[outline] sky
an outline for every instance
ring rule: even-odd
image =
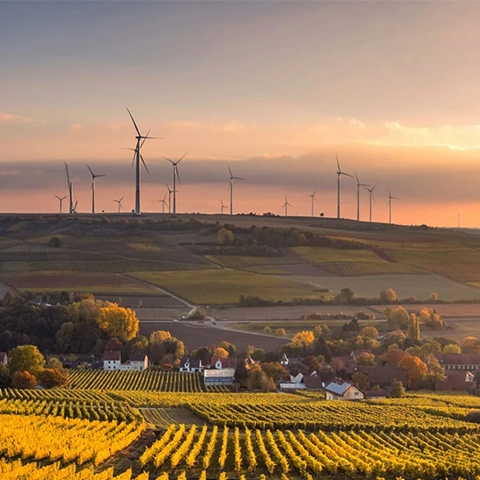
[[[228,164],[239,178],[234,185],[234,212],[281,213],[287,196],[290,215],[311,215],[311,195],[315,190],[314,215],[337,216],[337,154],[343,171],[374,187],[373,221],[388,221],[388,194],[393,195],[392,219],[395,223],[458,226],[479,227],[480,179],[480,37],[477,33],[480,1],[301,1],[234,1],[38,1],[0,1],[0,212],[56,212],[60,205],[54,195],[67,195],[64,162],[68,162],[80,213],[91,210],[90,174],[86,165],[107,177],[97,179],[96,211],[116,211],[115,199],[123,197],[123,211],[130,211],[134,204],[134,172],[131,152],[122,148],[135,148],[135,132],[125,107],[131,110],[141,131],[162,138],[145,142],[142,152],[150,172],[142,171],[142,211],[161,211],[166,185],[172,183],[172,169],[165,157],[176,160],[188,152],[179,166],[181,181],[177,194],[178,212],[216,212],[229,203]],[[341,177],[341,217],[356,218],[356,179]],[[368,220],[369,193],[361,188],[361,220]]]

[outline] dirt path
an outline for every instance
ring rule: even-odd
[[[160,433],[150,429],[145,429],[136,441],[131,444],[125,449],[113,455],[105,462],[96,469],[96,474],[114,466],[114,472],[116,476],[131,468],[134,477],[142,472],[142,470],[138,460],[141,454],[157,440],[161,437]]]

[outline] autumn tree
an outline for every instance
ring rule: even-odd
[[[218,347],[214,350],[213,355],[214,356],[220,358],[228,358],[229,354],[227,350],[221,347]]]
[[[12,376],[12,387],[19,389],[26,389],[35,388],[37,384],[37,379],[34,375],[27,371],[22,371],[20,370],[15,372]]]
[[[152,332],[149,337],[149,343],[151,343],[162,342],[168,339],[172,338],[171,333],[167,331],[159,330]]]
[[[408,388],[414,388],[419,386],[426,378],[428,374],[428,366],[419,358],[408,354],[399,362],[398,366],[403,369],[407,372],[408,384]]]
[[[403,307],[398,307],[390,310],[387,318],[388,326],[391,330],[400,329],[404,329],[408,326],[409,322],[409,316],[407,310]]]
[[[64,386],[68,384],[69,380],[69,375],[67,371],[58,369],[48,368],[44,369],[38,374],[37,379],[38,383],[43,387],[47,389]]]
[[[445,345],[442,351],[443,353],[448,354],[458,354],[462,353],[462,350],[460,346],[456,344],[449,344]]]
[[[377,329],[373,326],[366,326],[360,331],[361,336],[371,338],[376,340],[377,339],[379,334]]]
[[[12,380],[12,377],[8,368],[6,365],[0,364],[0,389],[9,388],[10,388]]]
[[[275,335],[280,337],[284,337],[288,334],[286,334],[286,330],[283,328],[277,328],[275,331]]]
[[[276,390],[275,384],[272,378],[267,375],[258,364],[257,364],[250,368],[248,375],[247,386],[248,390],[253,391],[267,392],[271,392]]]
[[[149,359],[155,364],[178,364],[179,360],[185,355],[186,351],[184,343],[176,338],[171,336],[170,332],[161,330],[152,332],[149,338],[149,343],[147,351]]]
[[[398,365],[403,358],[408,355],[407,353],[397,347],[395,348],[389,348],[385,355],[385,359],[388,364],[391,365],[398,366]],[[393,344],[391,347],[395,347]]]
[[[420,325],[419,318],[413,313],[411,313],[409,319],[408,328],[408,332],[407,336],[413,343],[417,343],[420,342]]]
[[[357,365],[362,366],[374,366],[376,357],[373,353],[366,352],[362,352],[357,358],[356,361]]]
[[[403,398],[405,395],[405,389],[403,383],[400,381],[395,380],[392,385],[392,388],[390,392],[390,397],[395,398]]]
[[[357,372],[352,375],[352,379],[351,380],[354,385],[363,390],[368,390],[370,387],[370,381],[368,375],[361,373]]]
[[[261,368],[266,375],[270,377],[276,382],[283,376],[287,373],[285,369],[280,363],[276,362],[265,362],[261,364]]]
[[[445,370],[443,366],[439,362],[437,358],[431,353],[427,358],[426,363],[428,370],[428,379],[431,385],[432,390],[435,390],[436,384],[439,381],[443,381],[446,379]]]
[[[17,372],[27,372],[33,375],[37,375],[44,367],[46,362],[44,357],[35,345],[21,345],[11,350],[8,356],[8,366],[11,374],[13,375]]]
[[[464,339],[461,343],[461,348],[463,353],[479,353],[480,351],[480,340],[476,339],[478,338],[473,336],[468,336],[464,338]]]
[[[218,346],[221,348],[225,349],[230,357],[236,357],[237,355],[237,349],[235,345],[231,343],[226,341],[222,341]]]
[[[297,346],[295,347],[301,346],[305,348],[307,346],[313,343],[315,339],[314,335],[312,331],[300,331],[294,335],[291,342],[293,346]]]
[[[222,228],[218,231],[217,236],[217,240],[220,245],[226,245],[233,244],[234,242],[234,235],[232,231],[224,228]]]
[[[97,316],[97,322],[100,329],[110,337],[116,337],[124,342],[133,338],[137,335],[139,328],[139,322],[134,311],[128,308],[121,307],[114,303],[110,303],[100,309]]]
[[[393,289],[389,288],[380,292],[380,299],[382,302],[389,303],[395,302],[398,300],[396,292]]]

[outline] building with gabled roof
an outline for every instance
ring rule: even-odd
[[[365,393],[361,389],[354,385],[340,379],[336,379],[329,383],[324,389],[326,396],[326,400],[360,400],[365,398]]]
[[[180,362],[179,371],[182,372],[200,372],[204,370],[204,368],[200,359],[192,359],[188,356],[184,356],[181,360]]]

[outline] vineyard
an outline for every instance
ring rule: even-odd
[[[73,370],[70,379],[70,387],[76,389],[101,390],[142,391],[146,392],[150,391],[165,392],[202,392],[206,390],[203,380],[203,376],[199,373],[176,372],[147,370],[139,372],[137,371],[115,371]],[[209,391],[228,391],[228,388],[224,386],[209,387]]]

